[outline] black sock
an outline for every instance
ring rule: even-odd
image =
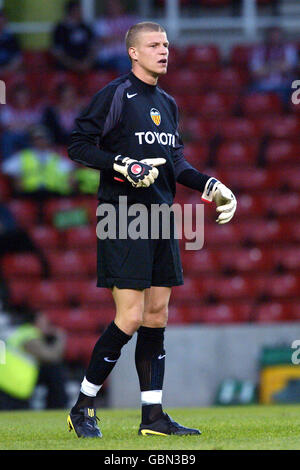
[[[114,367],[117,361],[120,356],[122,347],[131,339],[131,337],[119,329],[113,321],[104,332],[95,345],[93,351],[88,368],[86,372],[86,380],[95,385],[102,385]],[[80,393],[74,408],[92,407],[93,405],[94,397],[90,397],[81,392]]]
[[[119,329],[113,321],[104,332],[95,345],[88,368],[86,374],[86,379],[90,382],[96,385],[102,385],[107,377],[114,367],[121,354],[121,349],[131,338],[131,337]]]
[[[139,379],[141,393],[142,391],[162,390],[163,384],[165,365],[164,334],[165,328],[158,328],[140,327],[138,331],[135,355],[135,359],[136,367]],[[142,422],[145,424],[156,420],[162,413],[162,408],[160,404],[156,404],[142,403]]]

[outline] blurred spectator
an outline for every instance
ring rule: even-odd
[[[46,316],[42,314],[33,315],[28,312],[21,317],[14,312],[8,312],[7,317],[8,321],[5,328],[1,328],[1,340],[5,340],[6,348],[6,363],[1,365],[0,384],[0,410],[25,409],[30,408],[30,400],[37,384],[44,384],[47,388],[47,400],[46,407],[50,409],[67,407],[67,395],[64,387],[65,379],[65,372],[62,362],[65,344],[65,336],[63,332],[50,324]]]
[[[0,74],[3,75],[7,73],[15,72],[19,70],[22,63],[22,56],[19,45],[17,39],[7,26],[7,21],[3,11],[0,11]]]
[[[17,151],[27,146],[29,141],[29,129],[31,126],[39,123],[41,118],[41,111],[39,106],[33,106],[31,92],[25,83],[18,83],[11,92],[11,103],[1,107],[0,124],[3,129],[3,132],[1,138],[1,147],[3,159],[7,158]]]
[[[74,120],[79,114],[81,107],[80,99],[75,88],[70,83],[62,83],[58,86],[57,93],[57,100],[56,104],[48,106],[44,111],[42,119],[43,124],[46,126],[51,135],[54,142],[59,145],[66,145],[70,134],[74,127]]]
[[[31,132],[31,145],[5,160],[2,166],[2,172],[7,175],[13,178],[13,185],[16,193],[20,195],[32,195],[41,197],[47,197],[53,195],[63,195],[70,194],[72,190],[71,179],[71,172],[73,168],[73,164],[54,151],[52,147],[50,138],[46,128],[40,125],[33,128]]]
[[[67,70],[79,73],[83,73],[91,69],[94,63],[94,56],[93,52],[94,38],[91,28],[83,21],[81,9],[79,2],[71,0],[66,5],[66,15],[63,21],[56,26],[53,33],[53,45],[52,52],[56,60],[57,67],[64,70]]]
[[[267,31],[264,44],[257,46],[253,51],[250,62],[249,67],[252,74],[252,83],[251,90],[255,92],[273,92],[278,93],[285,102],[289,99],[291,92],[291,83],[295,77],[295,73],[298,62],[297,48],[293,45],[285,42],[283,32],[279,27],[272,27]]]
[[[122,3],[118,0],[111,0],[107,2],[107,16],[96,20],[95,25],[95,33],[98,39],[97,60],[97,67],[99,68],[116,70],[119,74],[123,74],[129,72],[131,68],[131,64],[124,44],[124,38],[126,33],[131,26],[139,21],[135,15],[125,13]]]

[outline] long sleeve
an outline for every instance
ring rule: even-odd
[[[101,140],[114,126],[119,120],[121,109],[121,98],[117,88],[113,86],[107,86],[96,94],[89,105],[75,121],[75,128],[71,134],[70,143],[68,150],[69,157],[74,161],[88,167],[101,170],[106,169],[112,169],[115,155],[109,152],[101,150]]]

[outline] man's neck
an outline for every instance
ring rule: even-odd
[[[152,74],[142,69],[138,69],[133,67],[132,69],[132,73],[139,79],[149,85],[153,85],[153,86],[157,85],[158,80],[158,76],[157,75],[153,76]]]

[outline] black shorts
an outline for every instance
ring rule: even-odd
[[[148,217],[148,237],[134,239],[128,235],[124,240],[119,235],[119,225],[118,220],[119,206],[115,206],[117,215],[116,232],[116,237],[103,239],[99,234],[104,233],[97,229],[97,286],[102,287],[111,288],[115,286],[121,289],[136,289],[141,290],[154,286],[169,287],[183,285],[183,278],[178,239],[174,236],[174,218],[171,213],[170,224],[170,232],[168,237],[162,236],[161,229],[157,238],[150,237],[151,229],[150,231],[151,216]],[[128,216],[127,220],[128,226],[135,217]],[[98,217],[98,228],[100,223],[104,216]]]

